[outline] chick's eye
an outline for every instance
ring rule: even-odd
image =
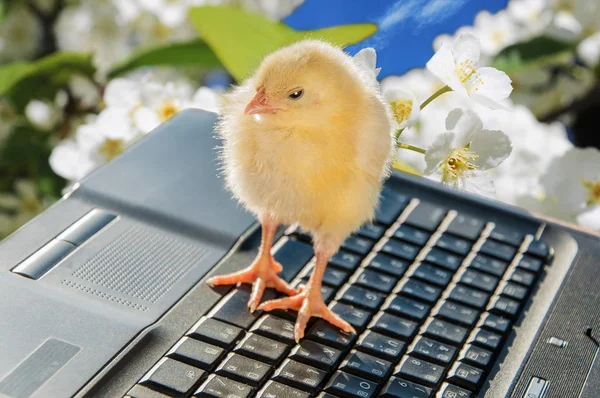
[[[295,100],[296,100],[302,97],[304,92],[304,90],[300,89],[295,91],[290,94],[289,93],[289,98]]]

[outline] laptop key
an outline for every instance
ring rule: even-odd
[[[456,348],[422,336],[419,336],[415,344],[409,354],[416,357],[420,357],[428,361],[439,363],[443,365],[449,365],[453,359],[456,353]]]
[[[170,398],[171,395],[164,394],[160,392],[153,390],[141,385],[135,385],[132,389],[128,391],[124,398]]]
[[[342,371],[337,371],[330,380],[325,389],[325,391],[342,398],[369,398],[374,397],[376,392],[379,387],[378,383],[364,379]]]
[[[487,256],[481,254],[477,254],[472,261],[469,267],[474,269],[488,273],[493,275],[497,277],[502,277],[504,274],[508,266],[507,262],[500,260]]]
[[[440,317],[456,323],[468,326],[474,326],[478,319],[480,314],[479,311],[469,307],[454,303],[450,301],[445,301],[442,305],[437,311],[436,315]]]
[[[330,308],[333,312],[341,317],[350,324],[358,331],[362,330],[365,328],[371,317],[371,313],[356,307],[338,302],[334,302]]]
[[[275,260],[279,262],[283,265],[283,269],[279,274],[280,277],[289,283],[297,275],[312,258],[314,254],[313,248],[310,244],[296,240],[290,239],[281,246],[274,255]]]
[[[517,247],[519,247],[524,240],[525,234],[510,228],[500,225],[496,225],[490,234],[490,237],[498,241]]]
[[[483,228],[485,224],[482,220],[466,215],[462,214],[458,214],[452,221],[449,225],[446,231],[460,237],[474,241],[478,239]]]
[[[503,334],[507,333],[510,329],[511,325],[511,321],[509,319],[490,313],[486,313],[483,318],[481,325],[483,327],[497,333]]]
[[[484,329],[476,328],[473,336],[468,343],[472,343],[487,349],[493,351],[499,348],[502,341],[502,336]]]
[[[488,292],[493,292],[496,288],[499,282],[498,278],[479,272],[467,269],[461,277],[460,282],[465,285],[473,287]]]
[[[383,388],[379,396],[382,398],[428,398],[432,396],[432,389],[416,383],[393,376]]]
[[[370,270],[366,269],[360,272],[355,281],[354,284],[368,288],[375,289],[384,293],[390,293],[393,289],[398,281],[397,278]]]
[[[379,253],[370,260],[366,267],[367,269],[371,269],[395,276],[399,278],[402,277],[408,268],[409,264],[408,262],[392,257]]]
[[[288,358],[275,373],[273,379],[281,383],[300,389],[308,391],[313,391],[317,390],[327,377],[327,372],[295,361]]]
[[[524,286],[515,283],[509,282],[504,285],[501,291],[501,294],[510,298],[521,301],[525,299],[528,293],[528,289]]]
[[[183,337],[166,355],[166,356],[205,370],[210,371],[216,366],[218,361],[224,356],[225,352],[222,348],[200,341],[186,337]]]
[[[448,374],[447,379],[451,382],[458,385],[474,391],[478,389],[480,385],[484,378],[484,374],[482,370],[472,366],[457,362],[450,370]]]
[[[405,221],[405,223],[415,226],[428,231],[435,231],[441,222],[446,217],[447,210],[425,201],[421,201],[413,210],[409,215]]]
[[[324,275],[322,280],[324,284],[326,284],[335,288],[339,288],[345,283],[349,276],[349,273],[341,270],[336,269],[332,267],[327,267],[325,270]],[[310,270],[302,279],[308,280],[312,273],[313,269],[312,266]]]
[[[429,312],[430,310],[430,306],[426,304],[401,296],[396,296],[385,305],[383,309],[387,312],[394,313],[401,316],[407,317],[418,320],[424,320]]]
[[[420,246],[424,246],[429,239],[431,235],[430,233],[417,228],[416,228],[403,224],[394,232],[394,237],[401,240]]]
[[[386,225],[390,225],[396,221],[402,211],[407,205],[409,201],[409,198],[388,188],[384,188],[381,193],[379,203],[375,211],[375,220],[380,223]]]
[[[530,242],[530,243],[526,251],[526,253],[546,259],[550,257],[550,246],[546,242],[539,240],[534,240]]]
[[[331,371],[337,364],[341,358],[342,354],[339,350],[315,342],[310,340],[303,339],[292,351],[290,355],[291,359],[322,369],[326,371]]]
[[[413,321],[402,318],[385,312],[381,312],[376,316],[371,325],[370,329],[398,338],[405,340],[411,339],[417,331],[419,324]]]
[[[198,390],[194,395],[194,397],[203,398],[212,398],[233,397],[246,398],[251,396],[253,392],[253,388],[245,384],[214,374],[207,379],[207,380]]]
[[[488,254],[507,261],[511,261],[516,253],[517,249],[512,246],[490,239],[485,241],[480,250],[483,253]]]
[[[256,387],[262,384],[264,380],[268,377],[272,370],[270,366],[266,364],[232,352],[217,369],[216,373],[225,377]]]
[[[368,224],[363,224],[357,232],[358,234],[373,240],[378,241],[384,234],[386,229],[383,226],[371,223],[366,223]]]
[[[375,242],[369,239],[356,235],[351,235],[342,242],[341,247],[346,250],[357,253],[363,256],[369,253],[374,246]]]
[[[363,334],[357,345],[358,350],[370,353],[378,357],[382,357],[395,362],[398,359],[405,349],[406,343],[401,341],[381,334],[370,330]]]
[[[258,393],[257,398],[310,398],[311,395],[308,393],[291,387],[274,381],[269,381],[262,390]],[[228,398],[233,398],[235,397],[229,396],[225,396]]]
[[[446,251],[438,248],[433,247],[426,256],[425,260],[431,263],[450,270],[451,271],[456,271],[460,266],[463,260],[463,257]]]
[[[248,302],[250,298],[251,290],[249,285],[244,284],[235,290],[233,294],[226,299],[227,301],[214,313],[213,318],[221,321],[226,322],[244,329],[250,327],[261,314],[263,312],[259,310],[252,313],[248,310]],[[263,301],[269,300],[275,298],[275,292],[271,289],[266,289],[263,297]]]
[[[397,257],[404,260],[413,261],[421,249],[420,247],[407,243],[391,238],[393,239],[388,240],[382,248],[381,252]]]
[[[345,289],[342,296],[339,300],[346,303],[373,311],[379,308],[385,297],[383,294],[366,289],[358,286],[351,285]]]
[[[203,318],[196,324],[188,334],[190,336],[196,339],[199,339],[219,346],[228,349],[232,348],[239,338],[242,333],[242,329],[211,318]]]
[[[273,366],[280,362],[286,353],[289,347],[281,342],[274,340],[252,333],[248,333],[235,349],[234,351],[245,356],[267,363]]]
[[[543,263],[541,259],[531,256],[527,255],[523,255],[518,264],[519,267],[526,270],[536,273],[538,273],[542,268],[543,267]]]
[[[440,389],[440,393],[439,393],[438,397],[443,398],[472,398],[471,392],[465,389],[456,386],[451,384],[444,383]]]
[[[464,341],[469,330],[465,328],[439,319],[433,318],[427,325],[424,334],[429,337],[455,345],[460,345]]]
[[[450,291],[449,298],[457,302],[471,306],[479,309],[483,309],[486,305],[489,299],[489,295],[483,292],[470,288],[466,287],[462,285],[457,285]]]
[[[339,349],[347,350],[356,338],[356,334],[347,333],[323,320],[317,320],[307,334],[307,338],[324,344],[329,346],[333,346]]]
[[[193,389],[197,386],[206,373],[202,370],[193,366],[168,358],[162,358],[140,381],[141,384],[171,395],[181,397],[186,396],[191,393]]]
[[[394,375],[432,387],[436,387],[440,383],[446,368],[442,366],[438,365],[407,355],[401,363],[398,372]]]
[[[439,268],[426,263],[423,263],[418,266],[413,275],[413,276],[422,280],[442,287],[447,286],[451,279],[453,275],[450,271]]]
[[[362,352],[353,350],[340,366],[340,370],[357,375],[357,376],[372,380],[379,383],[386,379],[392,368],[392,363],[390,362]]]
[[[536,277],[536,275],[530,272],[517,268],[516,268],[509,278],[510,281],[518,283],[524,285],[528,287],[531,287],[535,281]]]
[[[472,365],[482,369],[487,369],[491,366],[492,362],[493,353],[489,351],[479,347],[472,345],[468,345],[463,353],[459,359],[461,361]]]
[[[280,341],[287,344],[295,344],[294,333],[294,322],[290,320],[284,319],[268,314],[257,321],[250,331],[272,339]]]
[[[490,307],[490,311],[499,315],[507,317],[513,320],[516,318],[519,313],[520,306],[519,302],[502,296],[498,296],[493,298]]]
[[[360,255],[347,251],[343,250],[339,250],[330,260],[329,264],[336,267],[340,268],[346,271],[351,272],[355,270],[360,264],[362,258]]]
[[[430,303],[435,303],[441,295],[442,291],[440,288],[427,284],[411,278],[403,285],[400,291],[401,294],[408,296]]]
[[[435,245],[443,249],[456,253],[460,255],[466,255],[471,249],[472,243],[468,241],[449,234],[443,234],[437,241]]]

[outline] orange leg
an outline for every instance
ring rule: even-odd
[[[315,249],[316,263],[314,267],[313,272],[307,284],[298,294],[288,297],[268,301],[260,305],[259,309],[267,311],[278,309],[289,309],[298,311],[298,315],[294,332],[296,343],[304,336],[304,331],[309,319],[313,316],[322,318],[337,327],[348,333],[356,333],[355,329],[347,322],[330,310],[325,303],[322,297],[321,289],[324,272],[330,258],[337,250],[340,244],[333,244],[334,240],[325,238],[323,244],[315,243]]]
[[[272,257],[271,250],[274,236],[278,225],[276,221],[269,216],[264,216],[262,222],[262,233],[261,246],[258,255],[252,264],[248,267],[240,271],[226,275],[216,276],[209,279],[207,283],[211,285],[228,285],[240,283],[254,284],[248,306],[251,312],[254,312],[259,304],[264,292],[265,288],[270,287],[289,295],[293,295],[297,293],[287,282],[276,275],[282,270],[282,266]]]

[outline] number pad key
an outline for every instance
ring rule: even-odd
[[[466,285],[488,292],[493,292],[496,288],[498,284],[498,278],[479,272],[467,269],[461,277],[460,282]]]
[[[508,266],[508,262],[507,262],[490,257],[481,254],[477,254],[471,262],[470,267],[471,268],[491,274],[497,277],[502,277]]]
[[[442,290],[439,288],[419,281],[414,279],[409,279],[402,287],[400,291],[403,295],[409,296],[430,303],[435,303],[441,294]]]
[[[342,364],[340,370],[355,374],[358,376],[373,380],[380,383],[385,378],[386,378],[392,367],[392,363],[365,353],[353,350]]]
[[[463,256],[456,255],[441,249],[435,247],[430,250],[426,257],[426,261],[442,267],[447,269],[451,271],[456,271],[460,266],[463,260]]]
[[[330,380],[325,389],[328,392],[336,396],[344,398],[369,398],[374,397],[379,385],[376,383],[342,371],[337,371]]]
[[[474,326],[479,316],[479,311],[475,310],[475,309],[448,301],[445,301],[439,309],[436,315],[454,322],[468,326]]]
[[[482,220],[466,215],[458,214],[452,221],[448,227],[446,231],[458,236],[474,241],[477,240],[484,226],[484,222]]]
[[[536,278],[536,275],[534,274],[518,268],[511,274],[510,279],[510,281],[514,282],[530,287],[532,286]]]
[[[421,201],[413,210],[406,219],[405,223],[430,231],[435,231],[446,215],[447,211],[440,207],[429,202]]]
[[[411,261],[415,259],[421,248],[419,247],[393,238],[387,241],[381,250],[384,253],[406,260]]]
[[[447,377],[450,382],[457,384],[471,390],[477,390],[479,386],[483,380],[484,376],[483,371],[477,368],[458,362],[457,362],[452,368],[449,372]]]
[[[382,390],[380,397],[383,398],[428,398],[432,396],[432,389],[416,383],[396,377],[392,377]]]
[[[517,316],[519,312],[520,304],[519,302],[502,296],[494,297],[490,305],[490,312],[496,313],[514,320]]]
[[[223,377],[218,375],[211,375],[205,383],[201,387],[194,397],[203,398],[237,397],[244,398],[250,397],[253,391],[252,387]]]
[[[522,301],[527,297],[528,291],[527,287],[510,282],[508,282],[502,287],[501,294],[516,300]]]
[[[243,356],[238,354],[232,353],[226,359],[219,367],[217,371],[218,374],[255,387],[261,385],[271,372],[271,367],[266,364]]]
[[[401,341],[381,334],[373,331],[369,330],[359,340],[357,348],[362,351],[370,353],[378,357],[382,357],[391,360],[395,362],[404,351],[406,345],[407,344]]]
[[[358,234],[366,237],[373,240],[378,241],[384,234],[386,229],[383,226],[371,223],[363,224],[358,231]]]
[[[477,328],[475,331],[474,335],[469,342],[480,346],[489,350],[493,351],[499,348],[502,340],[502,336],[486,330]]]
[[[456,285],[449,294],[449,298],[457,302],[471,306],[479,309],[483,309],[486,305],[489,299],[489,295],[480,291],[460,285]]]
[[[375,242],[369,239],[356,235],[351,235],[342,243],[341,247],[346,250],[354,252],[364,256],[370,252],[375,243]]]
[[[436,243],[436,246],[449,251],[456,253],[460,255],[464,255],[468,254],[472,246],[471,242],[454,236],[449,234],[443,234]]]
[[[461,356],[460,361],[468,363],[482,369],[487,369],[491,366],[491,362],[493,353],[482,348],[472,345],[468,345]]]
[[[486,313],[481,323],[484,328],[488,329],[497,333],[504,334],[508,332],[512,323],[509,319],[492,314]]]
[[[327,375],[325,371],[300,363],[290,359],[287,359],[277,371],[274,375],[274,379],[284,384],[292,386],[303,390],[312,391],[318,389],[325,379]]]
[[[433,387],[436,387],[440,382],[445,370],[443,366],[433,364],[429,362],[409,356],[407,356],[401,364],[398,372],[396,375],[407,379]]]
[[[449,345],[445,344],[420,336],[413,348],[409,353],[411,355],[420,357],[430,361],[440,363],[447,366],[453,359],[456,353],[456,348]]]
[[[517,250],[513,247],[499,242],[494,240],[489,239],[485,241],[480,250],[483,253],[491,255],[506,261],[511,261],[515,255]]]
[[[436,339],[444,341],[454,345],[460,345],[464,340],[468,332],[468,329],[434,318],[427,324],[425,332],[426,335]]]
[[[338,350],[312,341],[304,339],[292,351],[290,358],[324,370],[329,371],[333,369],[341,358],[342,353]]]
[[[465,389],[449,384],[445,383],[441,388],[438,397],[443,398],[472,398],[471,392]]]

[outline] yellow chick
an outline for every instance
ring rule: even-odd
[[[393,146],[390,116],[380,94],[375,71],[366,64],[364,54],[354,58],[328,43],[314,40],[305,40],[281,49],[267,56],[253,76],[224,96],[217,130],[223,140],[222,157],[227,186],[244,206],[256,215],[262,225],[262,240],[260,252],[253,264],[239,272],[210,279],[208,283],[214,285],[242,283],[253,283],[253,289],[249,304],[250,310],[292,309],[298,311],[295,332],[296,342],[303,337],[305,327],[311,316],[321,317],[347,332],[354,332],[352,326],[328,309],[321,295],[321,283],[326,266],[345,238],[373,217],[383,179],[388,175]],[[278,224],[296,224],[312,234],[315,254],[314,270],[306,286],[298,292],[277,276],[283,267],[270,255],[273,239]],[[259,304],[265,287],[272,287],[290,296]]]

